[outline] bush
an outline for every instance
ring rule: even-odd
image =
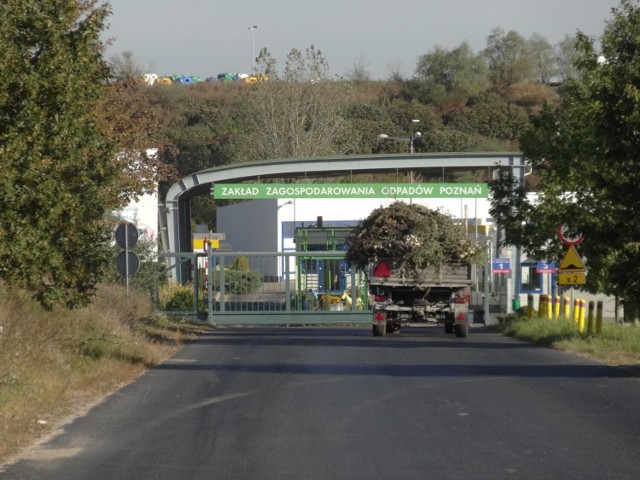
[[[164,286],[160,289],[160,303],[165,311],[190,311],[194,309],[193,300],[193,286],[189,285],[180,285],[175,283]]]
[[[249,271],[225,270],[224,287],[226,293],[237,294],[248,294],[255,293],[259,290],[261,283],[261,274],[257,271]],[[220,291],[220,272],[215,272],[213,279],[213,287],[214,291]]]
[[[248,259],[243,256],[239,256],[235,258],[235,259],[233,267],[233,270],[246,272],[250,270],[249,263]]]

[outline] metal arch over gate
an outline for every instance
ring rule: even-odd
[[[320,176],[334,175],[338,174],[407,172],[418,169],[462,169],[506,167],[511,168],[516,178],[524,179],[526,162],[522,154],[514,152],[479,152],[477,153],[428,153],[385,155],[319,157],[296,159],[284,159],[247,163],[207,169],[182,178],[170,188],[167,194],[164,207],[159,211],[160,232],[165,255],[175,267],[177,278],[182,279],[184,276],[180,265],[171,257],[181,252],[191,252],[190,209],[189,200],[193,197],[210,191],[212,185],[217,182],[240,182],[268,178]]]

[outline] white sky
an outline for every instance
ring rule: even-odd
[[[112,38],[114,43],[107,50],[107,58],[129,50],[141,69],[161,75],[195,75],[206,78],[222,72],[251,73],[253,51],[257,54],[262,47],[267,47],[277,61],[278,70],[282,70],[287,55],[293,47],[303,51],[312,44],[325,55],[333,75],[345,75],[358,61],[362,61],[375,79],[388,79],[392,66],[406,77],[412,77],[419,56],[428,53],[436,44],[450,50],[466,40],[477,53],[486,46],[486,38],[495,27],[516,31],[527,38],[534,33],[539,33],[554,45],[566,36],[580,31],[594,37],[602,35],[606,21],[612,18],[611,9],[620,5],[618,0],[179,0],[108,0],[114,10],[103,38]],[[258,27],[254,32],[247,28],[253,25]]]

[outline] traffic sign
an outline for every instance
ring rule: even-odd
[[[577,251],[573,245],[569,245],[569,246],[558,268],[559,273],[569,273],[586,272],[586,268],[582,260]]]
[[[492,273],[506,274],[511,273],[510,258],[496,258],[492,260]]]
[[[573,238],[567,238],[564,233],[566,229],[564,224],[561,224],[558,228],[557,232],[560,239],[565,245],[571,246],[575,246],[581,244],[584,239],[584,235],[580,234]]]
[[[586,274],[583,272],[577,272],[573,273],[558,273],[558,285],[581,285],[586,283]]]
[[[134,275],[138,272],[140,265],[139,257],[135,252],[128,250],[124,250],[119,253],[116,259],[116,268],[119,274],[125,278]]]
[[[139,233],[137,227],[133,224],[126,221],[122,221],[118,226],[115,233],[115,238],[117,245],[124,249],[128,250],[133,248],[136,244],[138,240]]]
[[[557,266],[556,262],[549,262],[546,260],[541,260],[543,261],[539,261],[536,265],[536,273],[555,273],[557,270]]]

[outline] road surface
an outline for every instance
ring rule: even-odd
[[[640,381],[623,370],[598,364],[574,355],[543,348],[479,328],[472,330],[468,339],[458,339],[438,329],[415,329],[382,338],[373,338],[369,328],[223,328],[201,336],[168,361],[144,374],[138,381],[122,389],[64,428],[63,432],[0,473],[0,480],[213,479],[421,479],[560,479],[640,479]]]

